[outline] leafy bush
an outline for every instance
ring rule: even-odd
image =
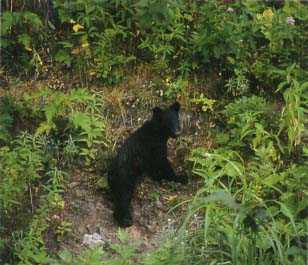
[[[68,251],[64,251],[59,254],[60,261],[53,260],[51,263],[53,265],[69,264],[80,265],[86,264],[95,265],[101,265],[104,252],[100,246],[83,250],[77,258],[70,252]]]
[[[55,1],[55,6],[58,11],[62,27],[66,27],[66,39],[60,41],[58,47],[56,55],[56,60],[69,66],[74,66],[81,74],[86,73],[96,77],[110,84],[120,81],[124,77],[123,68],[136,58],[125,45],[127,43],[132,43],[132,34],[129,23],[131,23],[131,4],[116,1],[98,2],[77,0],[73,2],[69,1]],[[118,9],[116,13],[112,11]]]
[[[193,19],[191,15],[192,11],[185,8],[193,6],[186,5],[182,2],[172,1],[139,1],[137,5],[137,24],[140,29],[141,39],[139,47],[144,53],[148,55],[150,60],[153,60],[155,68],[160,71],[168,71],[168,67],[176,64],[175,62],[183,63],[184,59],[184,65],[177,65],[182,73],[189,71],[189,66],[185,65],[185,59],[184,57],[188,51],[187,49],[190,36],[190,25],[187,24]]]
[[[254,137],[257,140],[258,137],[262,137],[270,134],[265,130],[269,128],[270,116],[270,112],[271,108],[266,102],[264,98],[256,96],[246,97],[245,96],[237,100],[228,104],[222,112],[227,119],[228,128],[230,129],[227,138],[222,137],[218,137],[217,139],[219,143],[224,143],[230,146],[237,147],[246,147],[248,142],[249,144]]]
[[[1,221],[0,234],[3,239],[4,244],[4,248],[1,249],[0,256],[5,255],[9,256],[6,248],[10,241],[10,232],[20,228],[21,226],[26,224],[29,220],[27,213],[33,211],[33,201],[37,195],[34,188],[34,183],[42,178],[40,174],[43,168],[43,154],[41,148],[40,150],[41,143],[30,135],[26,133],[21,135],[11,143],[11,146],[4,146],[0,148],[0,161],[1,167],[0,171],[1,175],[0,180],[0,203]]]
[[[0,195],[0,207],[2,212],[9,216],[12,214],[15,207],[19,207],[23,208],[28,195],[31,183],[40,178],[39,172],[42,168],[42,154],[40,148],[40,143],[35,141],[30,135],[24,134],[14,141],[11,147],[7,146],[1,147],[0,157],[1,163]]]
[[[94,246],[90,248],[82,250],[80,254],[76,256],[68,250],[65,250],[59,253],[59,259],[54,259],[51,263],[52,265],[69,264],[84,265],[82,264],[101,265],[116,265],[120,264],[127,265],[133,264],[132,258],[135,257],[135,246],[129,242],[128,238],[128,234],[122,230],[118,230],[117,237],[120,243],[113,243],[109,246],[113,252],[113,255],[109,255],[107,256],[105,251],[103,250],[102,246]]]
[[[27,11],[14,12],[4,11],[1,17],[1,34],[0,32],[1,47],[0,47],[4,62],[11,64],[11,70],[21,70],[20,65],[29,73],[35,69],[37,73],[41,65],[41,59],[38,51],[42,42],[45,37],[42,30],[43,26],[42,22],[39,16],[33,12]]]
[[[101,99],[98,95],[92,94],[83,89],[72,90],[70,93],[66,94],[62,92],[56,92],[46,89],[30,95],[25,95],[25,105],[33,104],[33,101],[38,103],[32,108],[32,112],[39,117],[43,115],[43,119],[36,130],[36,135],[55,134],[59,138],[56,140],[64,140],[65,147],[64,148],[67,152],[75,150],[72,154],[73,155],[78,153],[86,158],[88,162],[94,158],[98,150],[98,144],[107,145],[105,130],[105,123],[101,114],[100,109],[102,105]],[[43,104],[39,104],[39,102],[43,102]]]
[[[209,67],[208,63],[211,62],[219,66],[228,62],[232,64],[237,64],[237,61],[244,62],[248,60],[250,44],[253,45],[252,40],[253,36],[250,32],[251,22],[244,9],[240,10],[240,7],[234,6],[234,8],[225,6],[215,1],[209,1],[209,2],[201,6],[200,17],[200,21],[198,22],[196,31],[193,37],[194,50],[200,55],[201,63],[206,65]]]
[[[12,98],[8,97],[4,97],[0,99],[0,143],[4,142],[5,143],[9,142],[10,138],[11,128],[12,130],[14,120],[13,115],[15,111],[16,107]]]
[[[142,264],[147,265],[166,265],[168,264],[173,265],[180,264],[184,264],[185,260],[184,251],[184,242],[180,242],[180,240],[178,239],[169,239],[161,246],[156,250],[145,254],[142,261]]]
[[[188,215],[184,223],[184,228],[195,222],[194,218],[199,216],[202,220],[187,241],[187,255],[193,260],[194,264],[201,264],[206,260],[210,262],[229,262],[233,264],[295,264],[305,264],[306,255],[303,243],[306,239],[305,222],[301,215],[305,210],[305,196],[298,196],[301,192],[300,184],[308,168],[306,162],[295,162],[296,158],[290,157],[283,161],[284,148],[281,148],[280,132],[284,127],[276,126],[280,118],[277,114],[269,119],[269,105],[262,97],[252,96],[250,97],[243,97],[227,105],[222,112],[228,119],[227,131],[223,133],[228,138],[222,137],[222,132],[217,135],[217,148],[211,151],[201,148],[193,150],[191,158],[193,165],[193,173],[203,178],[204,184],[190,204]],[[300,86],[293,78],[288,78],[289,82],[282,83],[280,88],[294,84],[298,90],[295,102],[300,103],[291,109],[296,112],[307,106],[299,98],[306,85]],[[293,97],[286,97],[286,110],[290,99],[293,103]],[[301,115],[290,115],[299,119],[304,122]],[[199,258],[191,258],[195,255]],[[250,152],[246,153],[249,147]]]
[[[230,81],[229,87],[235,94],[247,91],[246,78],[250,85],[255,86],[260,90],[265,88],[274,90],[273,86],[282,81],[272,74],[276,70],[283,69],[296,61],[302,69],[307,68],[305,57],[307,46],[305,36],[308,10],[306,5],[297,1],[285,1],[277,9],[262,1],[252,3],[248,1],[238,2],[225,2],[209,1],[202,3],[195,1],[157,1],[141,0],[134,3],[127,1],[60,1],[56,0],[49,9],[53,16],[44,19],[48,23],[43,24],[43,13],[29,5],[16,5],[16,11],[5,10],[2,17],[2,49],[4,53],[4,63],[8,65],[13,62],[10,58],[18,56],[15,61],[27,69],[34,68],[38,75],[47,57],[78,72],[82,80],[88,81],[94,78],[102,80],[107,83],[112,84],[123,80],[128,69],[138,63],[151,62],[158,72],[179,75],[186,78],[190,75],[195,75],[197,68],[200,72],[216,70],[222,72],[231,80],[234,72],[238,81]],[[48,39],[45,32],[52,32],[55,36],[54,40]],[[19,46],[23,47],[16,56],[15,51]],[[241,88],[233,83],[241,82]]]
[[[245,72],[243,69],[239,68],[235,68],[234,73],[235,71],[235,76],[230,78],[227,82],[225,86],[226,87],[228,92],[233,96],[240,96],[246,94],[249,90],[249,81],[246,76],[247,74],[247,69]]]
[[[286,77],[286,81],[281,82],[278,87],[277,91],[283,90],[283,96],[285,103],[285,105],[282,111],[280,127],[280,133],[285,130],[287,134],[288,138],[288,142],[287,149],[290,154],[293,149],[300,144],[301,144],[305,126],[307,123],[307,119],[304,115],[308,113],[308,82],[300,82],[296,77],[294,72],[296,64],[294,64],[282,72]]]
[[[100,145],[106,146],[105,123],[100,112],[102,104],[99,97],[96,93],[91,94],[85,90],[73,90],[69,93],[58,92],[46,89],[22,95],[18,98],[4,98],[1,107],[5,123],[1,129],[3,136],[3,142],[0,148],[0,203],[1,221],[0,232],[1,238],[0,261],[18,261],[22,264],[50,264],[51,258],[47,251],[44,240],[45,234],[49,228],[55,230],[55,235],[59,238],[69,231],[71,225],[64,220],[60,222],[55,221],[51,225],[49,217],[52,213],[63,209],[64,203],[62,196],[66,183],[65,174],[61,169],[69,169],[68,166],[83,158],[89,164],[95,157]],[[23,113],[23,123],[27,124],[31,122],[34,128],[29,128],[21,124],[15,126],[15,111],[18,110],[18,114]],[[11,137],[11,141],[6,140],[7,135]],[[12,126],[15,132],[11,134]],[[32,134],[22,130],[32,131]]]
[[[291,177],[289,172],[293,172],[294,168],[281,169],[274,164],[269,156],[244,161],[238,154],[232,155],[232,150],[218,149],[211,153],[201,150],[193,152],[192,159],[194,166],[193,172],[204,179],[204,188],[199,191],[192,202],[186,222],[196,214],[203,216],[203,222],[189,241],[190,250],[201,259],[195,259],[195,264],[201,264],[204,260],[245,264],[293,264],[294,260],[298,264],[305,264],[305,257],[302,238],[305,238],[304,220],[297,217],[296,212],[300,212],[303,208],[303,199],[296,200],[293,192],[300,192],[300,187],[292,185],[296,189],[289,193],[281,192],[291,185],[287,185],[285,180],[290,179],[296,180],[301,174]]]
[[[63,172],[54,167],[48,174],[51,178],[48,184],[44,186],[45,192],[40,199],[40,207],[35,212],[27,229],[19,233],[15,232],[13,237],[14,251],[14,255],[16,255],[19,261],[19,264],[50,264],[52,260],[45,244],[44,238],[45,234],[50,227],[52,221],[48,217],[52,213],[64,208],[64,201],[61,194],[65,184],[65,180]]]

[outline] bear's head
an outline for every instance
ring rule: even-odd
[[[166,109],[162,109],[156,106],[153,110],[153,115],[152,119],[157,122],[160,126],[161,130],[169,137],[175,138],[181,133],[181,129],[179,117],[180,103],[176,102],[170,106]]]

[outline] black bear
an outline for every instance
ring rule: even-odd
[[[112,194],[114,206],[114,217],[120,226],[125,227],[132,225],[131,204],[131,200],[137,183],[141,180],[142,176],[147,175],[158,181],[164,179],[184,183],[188,180],[185,176],[177,176],[171,166],[167,158],[167,142],[169,138],[176,138],[180,132],[180,125],[179,116],[180,104],[176,102],[164,110],[158,107],[154,107],[152,118],[146,122],[138,129],[127,138],[119,149],[116,156],[112,161],[108,173],[108,182]]]

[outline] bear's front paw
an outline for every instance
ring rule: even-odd
[[[116,215],[115,213],[115,218],[117,222],[120,225],[118,226],[124,227],[128,227],[132,225],[133,224],[133,220],[131,214],[129,213],[124,214],[126,215]]]
[[[181,183],[182,184],[187,184],[188,183],[188,179],[187,175],[181,174],[182,175],[178,175],[177,178],[177,182]]]

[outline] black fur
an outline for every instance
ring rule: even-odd
[[[176,175],[167,158],[167,142],[170,137],[175,138],[180,132],[179,112],[180,108],[180,104],[176,102],[168,108],[163,110],[158,107],[154,107],[152,119],[147,121],[138,129],[134,133],[128,137],[118,151],[116,156],[111,163],[108,174],[108,181],[112,194],[114,205],[114,216],[120,226],[126,227],[132,225],[131,205],[131,201],[136,185],[144,175],[150,176],[154,179],[159,181],[163,179],[185,183],[188,180],[183,176],[181,177]]]

